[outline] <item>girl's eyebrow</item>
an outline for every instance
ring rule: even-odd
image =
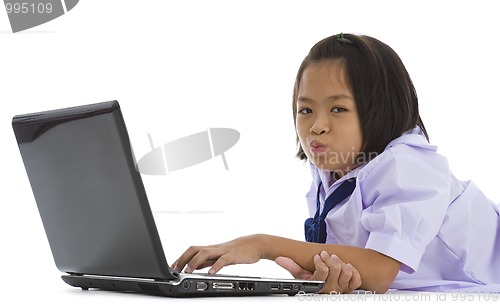
[[[326,99],[334,101],[336,100],[346,98],[344,99],[349,99],[353,100],[353,98],[347,95],[343,94],[338,94],[330,96]],[[303,96],[299,96],[297,99],[297,103],[299,101],[303,102],[307,102],[311,103],[315,102],[314,100],[308,97]]]

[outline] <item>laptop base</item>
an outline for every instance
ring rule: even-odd
[[[81,288],[85,290],[92,288],[111,291],[132,292],[142,293],[152,295],[175,297],[210,297],[233,296],[247,296],[280,294],[293,296],[300,292],[309,293],[316,292],[321,289],[323,283],[305,281],[299,282],[292,280],[288,283],[283,283],[282,279],[275,283],[257,278],[249,278],[241,277],[236,280],[233,278],[217,278],[187,277],[178,281],[170,281],[130,278],[109,277],[78,275],[62,275],[63,281],[72,286]]]

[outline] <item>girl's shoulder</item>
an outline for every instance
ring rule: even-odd
[[[407,133],[389,143],[383,152],[375,157],[362,168],[358,173],[358,179],[363,180],[375,176],[380,177],[380,175],[396,175],[399,173],[405,173],[405,176],[413,176],[412,173],[419,172],[419,177],[424,178],[426,173],[434,175],[443,175],[443,177],[449,177],[449,172],[448,162],[446,158],[437,152],[437,146],[429,144],[429,143],[423,134],[417,132],[413,133]]]

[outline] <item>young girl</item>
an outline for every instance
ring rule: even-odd
[[[455,289],[475,290],[479,287],[487,287],[491,291],[500,291],[500,264],[500,223],[499,208],[492,202],[470,181],[463,182],[456,179],[450,171],[446,159],[436,152],[436,147],[429,144],[426,130],[419,114],[418,101],[411,79],[397,54],[387,45],[371,37],[346,34],[340,34],[326,38],[314,45],[299,68],[294,89],[293,111],[298,143],[298,158],[310,161],[313,179],[311,189],[306,196],[311,218],[305,222],[306,242],[261,234],[242,237],[226,243],[203,247],[190,247],[174,264],[174,269],[180,271],[187,265],[186,272],[211,266],[210,273],[218,272],[223,266],[240,263],[253,263],[263,258],[274,260],[297,277],[327,280],[323,292],[348,292],[358,288],[382,293],[390,289],[444,291]]]

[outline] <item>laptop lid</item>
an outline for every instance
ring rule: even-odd
[[[168,266],[140,175],[136,167],[124,120],[117,101],[100,103],[51,111],[15,116],[12,123],[22,157],[57,268],[61,271],[70,274],[146,278],[169,280],[177,278],[177,274]]]
[[[117,101],[101,103],[15,116],[12,123],[23,160],[56,265],[60,271],[68,273],[61,278],[70,285],[84,289],[95,288],[108,290],[129,291],[178,297],[284,294],[295,295],[301,291],[307,293],[319,291],[324,286],[324,281],[299,280],[200,274],[179,274],[168,266],[140,174],[137,170],[127,130]]]

